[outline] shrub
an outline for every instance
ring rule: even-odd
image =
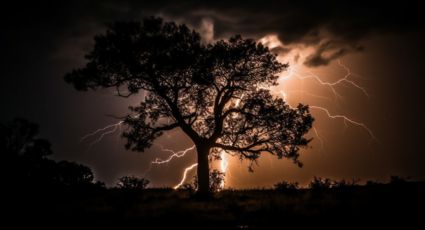
[[[133,176],[125,176],[120,178],[119,179],[117,185],[118,188],[123,189],[133,189],[131,190],[138,189],[145,189],[148,185],[150,182],[150,181],[144,178],[140,178]]]
[[[280,182],[279,182],[274,185],[274,189],[277,191],[284,192],[290,191],[294,191],[298,189],[299,187],[299,186],[298,182],[292,182],[282,181]]]
[[[310,188],[316,190],[328,189],[332,187],[334,182],[330,179],[328,178],[314,177],[312,181],[310,182],[309,187]]]

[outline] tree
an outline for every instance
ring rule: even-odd
[[[4,184],[22,185],[31,182],[41,181],[40,175],[47,173],[42,173],[47,165],[50,165],[47,156],[52,155],[51,145],[48,140],[37,138],[38,132],[38,125],[36,124],[21,118],[16,118],[11,121],[0,125],[0,149],[1,157],[3,162],[2,167],[7,174],[2,174],[2,180],[8,182]]]
[[[55,181],[63,185],[70,186],[86,185],[91,184],[94,182],[94,175],[92,171],[89,167],[74,162],[64,161],[59,161],[61,162],[56,163],[56,168]]]
[[[14,186],[29,186],[34,185],[42,187],[57,186],[79,186],[92,184],[94,179],[94,175],[89,167],[74,162],[64,161],[57,162],[47,157],[53,154],[50,143],[47,139],[36,138],[38,134],[38,127],[36,124],[21,118],[17,118],[4,124],[0,124],[0,153],[2,153],[3,167],[7,173],[3,180]]]
[[[110,25],[106,33],[95,37],[94,49],[86,56],[87,62],[85,67],[74,70],[65,76],[66,81],[73,84],[77,90],[83,90],[114,87],[120,97],[128,97],[142,90],[146,94],[139,106],[130,107],[131,113],[124,119],[129,128],[123,135],[127,140],[126,148],[136,151],[143,151],[151,146],[154,140],[167,131],[179,128],[192,140],[196,147],[198,160],[197,172],[199,187],[198,193],[209,194],[209,160],[218,158],[221,150],[239,155],[241,159],[248,159],[254,161],[263,153],[269,153],[281,158],[290,158],[301,167],[298,150],[310,142],[304,136],[312,126],[313,120],[307,106],[301,104],[292,109],[283,99],[273,97],[268,88],[277,84],[277,74],[286,69],[288,65],[279,63],[269,49],[251,39],[244,39],[240,36],[235,36],[226,41],[221,40],[211,44],[203,44],[198,33],[183,25],[178,25],[172,22],[164,22],[159,18],[147,18],[142,22],[118,22]]]
[[[21,118],[16,118],[11,121],[4,124],[0,124],[0,152],[5,155],[1,156],[8,158],[24,157],[22,156],[33,158],[43,158],[47,156],[52,154],[51,145],[49,141],[44,139],[36,138],[39,131],[38,129],[38,125],[36,124]]]

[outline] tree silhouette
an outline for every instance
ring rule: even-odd
[[[221,150],[239,155],[241,159],[255,160],[263,153],[269,153],[281,158],[290,158],[300,166],[298,149],[309,142],[304,136],[311,127],[313,120],[306,105],[300,105],[292,109],[285,101],[270,94],[269,87],[277,84],[278,73],[286,69],[288,65],[279,63],[269,49],[251,39],[244,39],[240,36],[235,36],[226,41],[221,40],[211,44],[203,44],[198,33],[183,25],[178,25],[172,22],[164,22],[159,18],[148,18],[141,22],[118,22],[111,25],[105,34],[96,36],[94,48],[85,58],[89,61],[84,68],[74,70],[65,76],[66,81],[73,84],[77,90],[84,90],[112,87],[116,89],[118,96],[128,97],[142,90],[146,95],[139,106],[130,107],[132,113],[124,119],[129,128],[123,135],[128,140],[126,147],[131,150],[142,151],[151,146],[154,140],[167,131],[179,128],[192,140],[197,149],[198,163],[197,171],[200,194],[209,194],[209,160],[219,158]]]
[[[46,157],[53,154],[50,142],[45,139],[37,138],[38,132],[38,126],[31,122],[21,118],[17,118],[4,124],[0,124],[0,152],[2,153],[3,167],[7,171],[8,175],[3,178],[3,181],[7,181],[9,185],[20,186],[38,186],[42,187],[61,186],[78,186],[93,184],[94,176],[90,168],[74,162],[64,161],[57,162]]]
[[[39,131],[37,125],[31,122],[21,118],[16,118],[11,121],[4,124],[0,124],[0,149],[3,154],[2,158],[13,158],[20,157],[24,156],[34,158],[42,158],[52,154],[51,145],[49,141],[44,139],[36,138]]]
[[[94,182],[94,175],[90,168],[86,166],[73,162],[65,161],[61,161],[57,163],[56,164],[56,169],[55,180],[59,183],[68,186],[82,185],[86,185],[90,184]]]
[[[38,126],[31,122],[21,118],[16,118],[11,121],[0,125],[0,152],[3,163],[3,167],[8,174],[8,176],[3,176],[3,180],[8,182],[5,184],[14,185],[25,185],[34,182],[43,182],[47,180],[47,177],[51,177],[50,173],[44,173],[46,168],[50,168],[51,162],[46,157],[52,154],[51,146],[50,142],[44,139],[36,138],[38,134]]]

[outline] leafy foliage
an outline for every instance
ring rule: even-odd
[[[199,155],[218,158],[221,150],[237,155],[242,159],[256,160],[263,152],[290,159],[300,166],[299,155],[299,148],[307,145],[309,141],[304,136],[312,126],[313,119],[307,106],[301,104],[292,109],[284,100],[272,96],[269,88],[277,84],[278,74],[286,69],[287,65],[278,62],[275,55],[266,47],[252,39],[244,39],[240,36],[235,36],[226,41],[220,40],[210,44],[201,44],[200,34],[183,25],[178,25],[172,22],[164,22],[159,18],[147,18],[142,22],[118,22],[111,25],[105,34],[96,36],[94,49],[86,56],[88,62],[84,68],[74,70],[65,76],[65,80],[79,90],[83,90],[114,87],[117,91],[119,96],[128,97],[143,90],[146,98],[137,106],[130,107],[131,113],[124,119],[129,128],[123,135],[127,140],[126,148],[136,151],[143,151],[151,146],[154,140],[159,137],[166,131],[179,128],[195,143]],[[200,182],[208,179],[208,160],[198,161],[198,174],[201,173]],[[203,190],[207,190],[208,183],[203,182]]]

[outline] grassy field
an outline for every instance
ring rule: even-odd
[[[9,218],[18,217],[22,220],[30,220],[34,223],[46,225],[53,221],[63,223],[90,223],[100,225],[118,224],[123,225],[135,225],[139,227],[150,229],[154,226],[185,227],[195,227],[199,229],[213,229],[220,227],[239,229],[248,229],[271,228],[276,225],[280,226],[314,224],[329,224],[334,225],[341,222],[352,225],[371,222],[382,225],[390,225],[394,223],[404,223],[409,224],[420,223],[424,217],[425,183],[421,182],[407,182],[400,185],[383,185],[355,186],[343,188],[323,189],[302,189],[290,191],[262,190],[225,190],[217,193],[211,198],[207,200],[198,199],[191,191],[164,189],[130,190],[114,189],[86,188],[40,189],[34,188],[29,190],[13,193],[7,203]]]

